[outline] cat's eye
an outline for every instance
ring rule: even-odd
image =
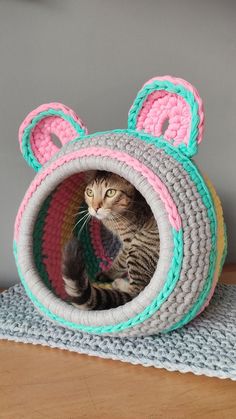
[[[86,192],[87,196],[89,197],[93,197],[93,193],[92,189],[88,188],[87,187]]]
[[[106,196],[109,197],[114,197],[116,193],[116,190],[114,189],[108,189],[106,192]]]

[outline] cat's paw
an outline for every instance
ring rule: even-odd
[[[130,292],[130,285],[129,281],[123,278],[117,278],[113,281],[112,286],[112,288],[118,290],[128,293]]]

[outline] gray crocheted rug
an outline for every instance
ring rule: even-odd
[[[139,338],[126,338],[95,336],[72,330],[66,329],[51,322],[40,315],[26,295],[22,286],[18,284],[0,295],[0,338],[20,342],[44,345],[55,348],[64,349],[75,352],[107,358],[159,368],[164,368],[171,371],[190,372],[195,374],[236,380],[236,286],[230,285],[218,285],[210,306],[197,318],[181,329],[171,333]]]

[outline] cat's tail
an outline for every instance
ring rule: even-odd
[[[85,267],[83,255],[83,251],[77,239],[73,238],[65,246],[62,259],[62,274],[66,292],[72,304],[83,310],[103,310],[117,307],[124,304],[133,298],[127,293],[117,290],[97,287],[91,284],[85,272]]]

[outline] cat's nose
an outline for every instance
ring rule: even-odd
[[[101,204],[98,204],[94,206],[94,210],[97,212],[100,207],[101,209]]]

